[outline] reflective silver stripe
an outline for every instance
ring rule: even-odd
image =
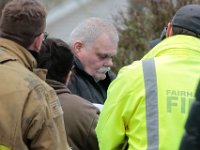
[[[146,96],[146,116],[147,130],[148,142],[147,150],[158,150],[159,143],[158,128],[158,101],[157,86],[156,71],[154,59],[152,58],[153,59],[149,59],[142,61],[142,62],[144,77]]]

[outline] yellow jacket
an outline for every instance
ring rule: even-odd
[[[36,62],[32,55],[25,49],[16,43],[10,40],[6,39],[0,38],[0,150],[26,150],[30,149],[39,150],[64,150],[68,149],[67,139],[66,138],[63,119],[63,114],[58,98],[55,93],[53,89],[49,87],[46,83],[33,73],[34,69],[36,65]]]
[[[166,39],[159,44],[154,48],[140,61],[135,61],[132,64],[121,69],[116,79],[110,84],[108,91],[108,96],[100,116],[96,130],[100,148],[102,150],[121,150],[125,143],[128,143],[128,150],[177,150],[184,130],[185,121],[188,115],[188,111],[193,100],[196,87],[200,77],[200,39],[190,36],[178,35]]]

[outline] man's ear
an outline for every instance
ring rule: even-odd
[[[43,34],[38,35],[40,36],[35,37],[33,42],[32,43],[30,47],[31,50],[38,51],[39,53],[43,40]]]
[[[170,22],[169,21],[166,33],[166,37],[172,36],[173,32],[172,34],[172,23]]]
[[[82,41],[78,40],[74,42],[73,45],[73,49],[75,56],[78,56],[81,51],[82,47],[83,49],[83,45]]]

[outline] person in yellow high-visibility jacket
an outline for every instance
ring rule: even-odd
[[[172,20],[168,25],[166,36],[168,37],[162,41],[152,49],[149,53],[144,56],[142,60],[133,62],[131,65],[124,67],[120,70],[116,79],[109,86],[107,99],[101,113],[96,130],[100,149],[103,150],[113,150],[122,149],[125,147],[130,150],[177,150],[179,146],[184,129],[184,126],[189,110],[191,104],[194,99],[195,90],[200,77],[200,9],[200,5],[186,5],[178,10]]]

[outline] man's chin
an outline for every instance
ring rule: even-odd
[[[106,74],[103,75],[94,77],[94,80],[97,82],[101,80],[104,80],[106,78]]]

